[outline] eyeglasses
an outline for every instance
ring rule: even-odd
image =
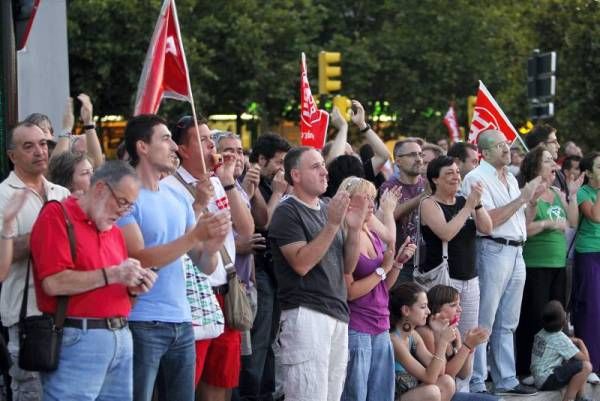
[[[126,212],[130,211],[133,207],[134,204],[123,197],[118,197],[109,183],[105,182],[107,183],[105,183],[109,190],[113,198],[116,202],[120,211]]]
[[[418,158],[422,158],[424,157],[424,153],[420,152],[409,152],[411,153],[399,154],[395,156],[398,157],[405,157]]]
[[[497,143],[486,148],[484,149],[491,150],[499,150],[506,147],[506,148],[510,148],[510,144],[506,141],[502,141],[502,142]]]

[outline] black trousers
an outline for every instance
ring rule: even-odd
[[[560,302],[565,306],[566,292],[566,272],[565,268],[534,268],[526,267],[526,278],[519,322],[516,332],[515,346],[516,348],[516,371],[518,376],[526,376],[530,374],[531,353],[535,334],[542,329],[541,315],[544,307],[550,300],[556,300]]]

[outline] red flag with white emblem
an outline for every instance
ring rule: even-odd
[[[324,110],[318,110],[312,94],[307,76],[306,62],[304,53],[302,53],[301,68],[301,78],[300,99],[301,107],[300,122],[301,144],[304,146],[309,146],[321,150],[325,143],[329,119],[329,114]]]
[[[141,76],[139,81],[135,105],[134,115],[157,112],[163,97],[191,102],[192,100],[188,69],[184,52],[174,0],[164,0],[149,47]]]
[[[461,140],[460,136],[460,132],[455,111],[453,105],[451,105],[448,110],[443,120],[443,121],[447,128],[449,133],[450,142],[453,143],[459,142]]]
[[[513,142],[518,136],[516,130],[495,100],[481,81],[479,81],[479,88],[478,92],[469,134],[469,143],[476,143],[480,133],[490,129],[494,129],[502,132],[508,141]]]

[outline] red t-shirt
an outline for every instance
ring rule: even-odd
[[[76,243],[76,262],[72,260],[64,216],[59,204],[49,204],[43,209],[33,227],[30,239],[30,245],[33,265],[32,267],[38,307],[42,312],[54,314],[56,307],[56,297],[47,295],[42,288],[41,283],[45,278],[69,269],[83,271],[114,267],[127,258],[126,244],[120,230],[115,224],[110,230],[102,232],[98,231],[94,222],[90,220],[78,204],[74,197],[69,197],[63,203],[73,224]],[[130,313],[131,305],[125,286],[120,284],[113,284],[70,296],[66,315],[72,317],[102,318],[119,316],[126,317]]]

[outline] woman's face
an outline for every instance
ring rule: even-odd
[[[558,167],[549,151],[543,151],[542,156],[541,162],[538,173],[546,183],[553,183],[555,179],[556,175],[556,171]]]
[[[93,172],[93,168],[91,164],[87,159],[83,159],[83,160],[76,164],[73,175],[72,185],[71,192],[81,191],[86,192],[90,187],[90,183]]]
[[[591,171],[590,170],[586,171],[586,173],[592,184],[593,183],[597,187],[600,183],[600,157],[596,157],[593,162],[593,163]]]
[[[425,292],[420,292],[417,297],[417,301],[412,305],[408,309],[408,313],[406,317],[408,321],[413,327],[422,326],[426,325],[428,317],[430,313],[428,306],[427,296]]]
[[[439,312],[441,319],[448,319],[449,322],[454,322],[459,320],[462,310],[460,303],[460,297],[457,295],[456,299],[452,302],[443,304]]]
[[[456,194],[460,187],[461,181],[460,170],[454,162],[452,165],[443,167],[440,170],[439,177],[432,180],[436,185],[436,192],[438,188],[439,189],[446,193],[452,193]]]

